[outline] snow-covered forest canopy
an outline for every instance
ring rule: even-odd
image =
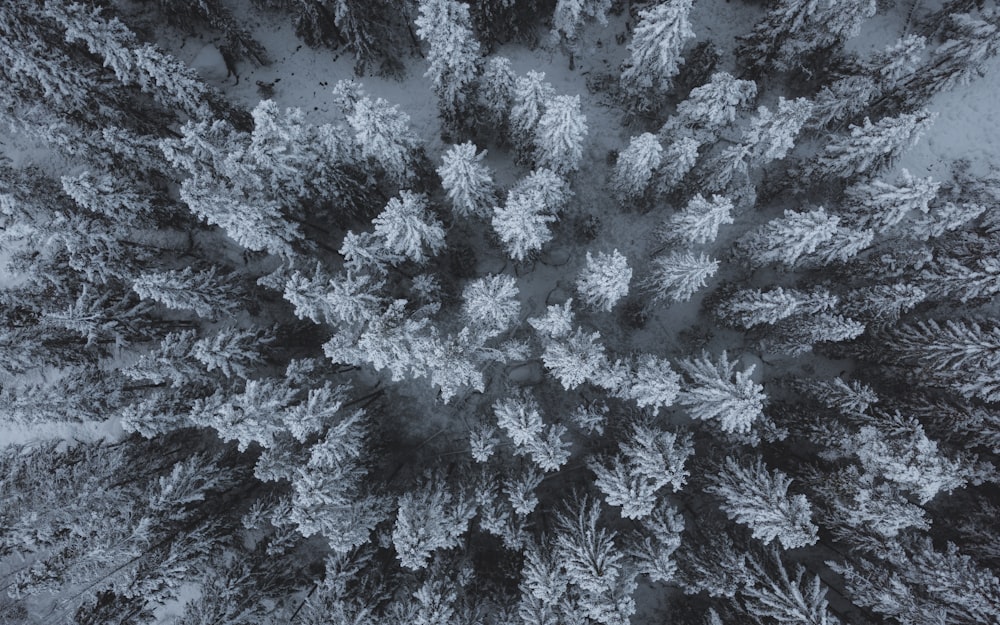
[[[981,625],[1000,622],[1000,9],[982,0],[3,0],[0,14],[0,625],[743,625]]]

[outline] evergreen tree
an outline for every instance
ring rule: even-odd
[[[701,244],[713,242],[717,236],[720,225],[735,223],[731,214],[733,207],[732,202],[720,195],[713,195],[711,200],[707,200],[700,194],[696,194],[688,203],[685,209],[671,216],[661,228],[661,238],[666,241],[671,242],[675,241],[687,244]]]
[[[658,190],[662,193],[668,193],[674,190],[677,186],[694,167],[697,161],[701,144],[698,140],[690,137],[682,137],[668,144],[661,160],[662,165],[655,175],[659,178]]]
[[[898,224],[911,213],[927,213],[931,202],[936,197],[940,184],[930,178],[915,178],[905,169],[901,169],[901,184],[897,186],[880,180],[859,183],[851,186],[845,192],[846,207],[851,211],[850,220],[860,227],[882,230]]]
[[[608,313],[620,299],[628,294],[628,285],[632,275],[632,269],[628,266],[627,259],[615,249],[611,254],[600,252],[595,259],[588,250],[586,258],[586,265],[577,278],[576,285],[577,290],[583,300],[588,306]]]
[[[484,151],[477,154],[476,147],[472,142],[452,146],[442,157],[442,165],[437,171],[455,213],[462,216],[487,216],[496,197],[491,169],[480,163],[487,153]]]
[[[535,147],[535,162],[541,167],[550,169],[558,174],[566,175],[577,170],[583,153],[583,143],[587,133],[586,116],[581,113],[579,96],[563,96],[554,96],[546,102],[544,112],[539,119],[535,131],[534,143]]]
[[[548,305],[545,316],[529,318],[528,322],[541,336],[549,338],[559,338],[567,336],[573,329],[573,322],[574,316],[571,308],[573,299],[569,298],[563,305]]]
[[[786,210],[783,218],[774,219],[755,231],[747,234],[739,242],[742,252],[753,266],[759,267],[778,262],[790,267],[807,255],[814,253],[819,246],[833,237],[839,222],[839,217],[827,214],[823,206],[808,212],[797,212]]]
[[[544,80],[546,74],[529,70],[526,76],[516,78],[511,99],[512,104],[509,114],[510,136],[512,142],[522,159],[527,160],[527,156],[532,153],[535,142],[537,128],[547,105],[556,96],[553,87]]]
[[[358,84],[340,80],[334,90],[334,95],[339,101],[346,114],[346,120],[355,134],[355,140],[360,147],[362,156],[374,160],[386,173],[393,183],[402,185],[413,178],[419,140],[409,127],[410,116],[381,98],[372,99],[363,92]]]
[[[988,60],[1000,53],[1000,11],[995,7],[990,7],[975,14],[969,13],[947,14],[947,39],[931,53],[931,58],[915,73],[914,77],[903,84],[899,90],[912,90],[925,98],[960,84],[966,84],[977,75],[983,75]]]
[[[460,494],[450,492],[441,479],[432,477],[424,481],[417,490],[406,493],[399,498],[397,516],[392,533],[392,541],[401,564],[408,569],[415,570],[426,568],[435,552],[459,546],[471,519],[476,513],[475,505]]]
[[[578,327],[574,333],[566,337],[548,341],[541,358],[545,366],[560,382],[566,390],[572,390],[589,379],[593,378],[608,365],[603,345],[599,343],[600,333],[595,332],[588,334]]]
[[[481,331],[487,337],[499,335],[506,331],[517,321],[520,314],[520,305],[516,280],[510,275],[492,275],[477,279],[471,282],[464,288],[462,296],[463,301],[462,313],[467,323]]]
[[[715,133],[734,122],[740,109],[746,107],[757,97],[757,86],[753,81],[736,79],[727,72],[716,72],[711,77],[710,82],[692,90],[686,99],[677,106],[677,114],[683,124],[712,133]]]
[[[761,324],[772,324],[796,314],[809,314],[828,310],[837,305],[839,298],[822,289],[809,293],[792,289],[785,289],[780,286],[766,291],[758,289],[743,289],[735,292],[719,303],[714,310],[715,315],[727,324],[748,329]]]
[[[639,22],[635,28],[632,41],[629,45],[630,59],[622,71],[621,80],[625,89],[638,96],[650,91],[668,92],[683,60],[680,53],[686,42],[695,35],[688,18],[692,5],[692,0],[670,0],[639,12]]]
[[[812,114],[814,104],[805,98],[789,100],[779,97],[777,110],[773,112],[765,106],[759,107],[757,113],[750,121],[750,126],[744,132],[741,142],[750,148],[749,164],[760,166],[785,157],[794,144],[795,139]]]
[[[509,120],[514,100],[516,78],[508,58],[500,56],[491,56],[486,59],[479,81],[477,90],[479,107],[485,112],[484,124],[490,133],[499,140],[508,140],[510,136]]]
[[[720,428],[725,432],[747,433],[757,419],[761,417],[766,396],[761,385],[752,380],[754,365],[742,371],[736,371],[736,362],[729,362],[725,350],[715,363],[705,351],[699,358],[680,361],[679,365],[690,380],[685,386],[678,399],[679,403],[687,407],[691,417],[702,420],[717,420]]]
[[[768,618],[782,625],[794,625],[806,623],[813,625],[839,625],[840,621],[830,613],[826,599],[826,590],[819,576],[812,577],[811,581],[803,583],[805,567],[797,564],[794,580],[788,573],[778,553],[772,550],[769,555],[774,564],[770,566],[753,558],[749,558],[750,568],[754,575],[754,583],[748,584],[740,591],[745,598],[747,611],[756,618]],[[773,575],[768,569],[774,570]]]
[[[222,314],[230,314],[240,306],[240,292],[237,286],[223,276],[218,276],[215,267],[195,272],[189,266],[180,271],[175,270],[142,274],[133,281],[132,288],[141,298],[154,300],[173,310],[186,310],[208,319],[213,319]]]
[[[806,176],[833,177],[848,180],[861,176],[873,176],[893,162],[903,150],[915,144],[933,122],[936,116],[925,111],[906,113],[893,117],[884,118],[873,124],[867,117],[861,126],[852,125],[850,136],[834,140],[825,146],[823,151],[807,169]]]
[[[661,166],[664,150],[656,136],[650,133],[644,133],[631,139],[628,147],[619,153],[614,171],[610,183],[611,188],[622,203],[641,197],[648,187],[653,177],[654,172]]]
[[[469,109],[468,102],[471,98],[471,87],[477,76],[480,59],[480,46],[472,30],[468,5],[452,0],[421,0],[419,4],[419,14],[415,21],[417,35],[429,44],[428,60],[429,66],[425,74],[429,79],[439,99],[439,106],[446,125],[458,128],[465,124],[463,117]]]
[[[769,471],[759,457],[749,464],[739,462],[731,457],[727,457],[721,471],[712,477],[713,484],[705,489],[721,498],[724,502],[721,507],[731,519],[750,528],[754,537],[759,539],[766,545],[777,539],[783,549],[792,549],[813,544],[818,540],[816,526],[810,521],[811,511],[810,504],[804,495],[788,495],[788,488],[792,481],[780,471]]]
[[[865,332],[866,324],[839,314],[822,312],[817,314],[798,315],[787,318],[777,323],[773,334],[762,341],[762,347],[774,353],[781,353],[795,356],[810,352],[817,342],[839,342],[855,339]]]
[[[373,220],[375,234],[381,238],[385,246],[391,253],[418,263],[423,263],[431,256],[435,255],[445,247],[444,239],[445,233],[442,224],[429,213],[426,198],[422,195],[403,190],[397,198],[392,198],[381,213]]]
[[[672,370],[669,361],[650,354],[644,354],[639,357],[635,370],[631,372],[627,381],[626,396],[635,401],[640,408],[652,408],[653,414],[658,414],[660,408],[672,406],[680,390],[680,376]]]
[[[657,502],[656,491],[669,484],[675,492],[682,488],[689,474],[683,466],[693,450],[690,439],[680,439],[674,434],[634,423],[629,438],[619,444],[621,453],[611,458],[611,467],[592,461],[589,466],[596,476],[596,485],[604,494],[608,503],[622,508],[621,513],[624,518],[641,519],[652,514]]]
[[[544,244],[553,237],[547,225],[558,220],[557,214],[569,196],[568,187],[560,177],[549,170],[540,169],[533,172],[516,184],[508,193],[506,203],[501,207],[495,207],[492,223],[494,229],[507,249],[508,254],[516,260],[524,260],[531,253],[541,249]]]
[[[611,7],[611,0],[557,0],[552,20],[553,28],[553,34],[572,43],[576,41],[579,29],[585,19],[594,19],[603,25],[607,25],[607,14]]]
[[[782,0],[771,8],[762,20],[755,25],[752,33],[743,40],[737,52],[740,58],[746,59],[751,68],[758,72],[772,67],[781,71],[794,69],[802,64],[803,57],[810,52],[831,48],[858,34],[862,23],[876,13],[876,3],[872,0],[842,0],[827,2],[813,2],[809,0]]]
[[[932,319],[898,326],[884,335],[879,360],[904,363],[913,366],[925,382],[944,386],[967,398],[977,397],[987,401],[995,401],[1000,395],[1000,386],[996,381],[994,373],[1000,365],[1000,329],[976,321],[963,319],[949,320],[942,323]]]
[[[653,271],[644,284],[653,294],[654,301],[668,299],[675,302],[683,302],[689,300],[694,293],[705,286],[708,279],[718,271],[719,262],[703,254],[695,256],[690,252],[672,252],[653,260]]]

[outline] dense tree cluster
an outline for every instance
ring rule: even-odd
[[[961,160],[937,178],[895,167],[902,153],[934,130],[933,94],[971,82],[1000,51],[1000,11],[985,2],[952,0],[933,13],[863,0],[785,0],[740,8],[757,16],[726,56],[704,52],[706,11],[690,0],[626,3],[609,0],[257,0],[252,13],[272,26],[287,17],[304,44],[353,52],[355,79],[340,74],[329,86],[329,111],[304,111],[269,97],[247,109],[163,48],[188,33],[215,37],[230,65],[272,62],[255,25],[217,0],[133,3],[8,0],[0,5],[0,533],[0,623],[233,625],[244,623],[619,625],[656,620],[683,623],[979,625],[1000,620],[998,465],[1000,461],[1000,220],[1000,174]],[[438,119],[414,124],[412,102],[391,102],[360,81],[406,71]],[[906,35],[862,55],[844,47],[877,12],[883,21],[907,19]],[[603,83],[589,69],[588,92],[566,93],[591,55],[625,62]],[[525,43],[540,57],[566,55],[570,72],[524,70]]]

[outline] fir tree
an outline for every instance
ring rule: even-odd
[[[462,296],[463,302],[462,313],[467,323],[481,331],[483,335],[489,337],[501,334],[509,329],[513,323],[517,321],[520,313],[520,303],[518,299],[518,290],[515,278],[505,275],[491,275],[472,281],[464,288]]]
[[[697,161],[701,144],[698,140],[690,137],[682,137],[667,145],[662,155],[660,168],[653,174],[658,180],[657,190],[662,193],[668,193],[674,190],[677,186],[694,167]]]
[[[677,106],[677,114],[683,124],[714,133],[735,122],[739,109],[746,107],[757,97],[757,86],[753,81],[737,79],[725,72],[716,72],[711,77],[710,82],[692,90],[686,99]]]
[[[567,336],[573,329],[573,322],[574,316],[571,308],[573,299],[569,298],[563,305],[548,305],[545,316],[529,318],[528,322],[542,337],[557,339]]]
[[[620,201],[624,203],[641,197],[648,187],[655,171],[659,168],[662,162],[663,149],[657,137],[650,133],[644,133],[631,139],[628,147],[619,153],[610,185]]]
[[[466,500],[464,496],[451,493],[439,478],[429,478],[415,491],[406,493],[399,498],[397,518],[392,532],[392,541],[401,564],[408,569],[417,570],[427,567],[434,552],[459,546],[463,535],[466,533],[470,519],[475,515],[475,505]]]
[[[689,300],[694,293],[705,286],[708,279],[718,271],[719,262],[703,254],[696,256],[690,252],[672,252],[653,260],[653,269],[651,274],[646,280],[644,284],[653,294],[654,301],[668,299],[675,302],[683,302]]]
[[[969,12],[947,15],[947,40],[933,51],[930,59],[900,89],[911,89],[926,97],[960,84],[967,84],[974,76],[984,74],[987,61],[1000,53],[1000,13],[995,6],[979,12],[977,16]]]
[[[469,142],[453,146],[442,156],[442,166],[436,169],[454,211],[457,215],[486,217],[495,198],[494,182],[490,168],[480,163],[487,152],[477,153],[474,143]]]
[[[587,133],[586,116],[580,112],[580,96],[567,96],[563,95],[554,97],[546,102],[544,112],[539,119],[535,131],[534,139],[535,151],[535,161],[538,166],[550,169],[558,174],[566,175],[577,170],[583,153],[583,143]]]
[[[469,108],[467,102],[471,96],[471,86],[477,77],[480,54],[479,44],[472,30],[468,5],[452,0],[422,0],[419,4],[419,14],[415,21],[417,35],[429,44],[428,60],[429,66],[425,74],[429,79],[439,99],[440,110],[446,123],[452,126],[462,126],[462,117]]]
[[[672,370],[669,361],[650,354],[643,354],[638,359],[637,365],[628,380],[627,396],[635,401],[640,408],[651,408],[655,416],[661,408],[672,406],[680,390],[680,376]]]
[[[713,313],[727,324],[748,329],[761,324],[772,324],[796,314],[803,313],[809,314],[828,310],[837,305],[839,298],[822,289],[809,293],[792,289],[785,289],[780,286],[766,291],[745,289],[733,293],[717,305]]]
[[[131,287],[141,298],[154,300],[173,310],[187,310],[207,319],[213,319],[220,315],[233,312],[240,305],[240,293],[236,285],[222,277],[217,275],[215,267],[197,272],[192,271],[191,266],[179,271],[175,270],[155,273],[145,273],[137,277]]]
[[[547,169],[540,169],[533,172],[519,182],[509,191],[504,206],[494,208],[492,225],[507,249],[508,254],[516,260],[524,260],[533,252],[540,250],[543,245],[553,237],[547,225],[558,220],[557,214],[569,196],[568,187],[559,176]]]
[[[721,471],[712,477],[713,484],[705,489],[723,499],[722,509],[733,520],[750,528],[754,536],[767,545],[777,539],[783,549],[792,549],[813,544],[817,541],[817,527],[810,521],[811,511],[810,504],[804,495],[789,496],[787,490],[792,481],[780,471],[769,471],[758,457],[749,465],[727,457]]]
[[[560,382],[566,390],[571,390],[594,376],[608,364],[603,345],[599,343],[600,333],[595,332],[588,334],[578,327],[575,332],[563,338],[553,339],[548,342],[542,355],[542,360],[545,366]]]
[[[544,114],[547,105],[555,95],[553,87],[544,80],[546,74],[530,70],[525,77],[517,77],[515,82],[511,100],[512,104],[509,114],[509,119],[511,140],[522,158],[526,158],[532,151],[539,122]]]
[[[340,81],[334,89],[334,94],[344,109],[347,121],[355,134],[355,140],[361,149],[362,156],[373,160],[382,167],[392,182],[401,185],[413,178],[419,140],[409,127],[410,116],[381,98],[372,99],[364,93],[356,83]]]
[[[403,190],[397,198],[392,198],[381,213],[373,220],[375,234],[383,240],[386,247],[390,252],[417,263],[423,263],[431,256],[435,255],[445,246],[443,225],[429,213],[426,198],[422,195]]]
[[[639,13],[639,22],[634,31],[632,41],[629,45],[630,59],[621,73],[623,87],[637,95],[653,90],[663,92],[668,91],[683,59],[680,54],[687,40],[695,36],[688,18],[692,5],[691,0],[672,0],[654,6]]]
[[[811,254],[821,245],[833,237],[839,222],[839,217],[827,214],[823,206],[808,212],[797,212],[786,210],[783,218],[774,219],[755,231],[747,234],[740,241],[741,250],[753,266],[761,267],[771,263],[779,262],[790,267],[804,256]]]
[[[628,294],[628,284],[631,279],[632,271],[628,265],[627,259],[616,250],[611,253],[599,253],[595,259],[588,250],[586,258],[586,265],[577,278],[576,287],[584,302],[590,307],[607,312],[611,310],[620,299]]]
[[[510,137],[508,125],[514,99],[516,79],[509,58],[498,56],[491,56],[486,59],[479,81],[477,90],[479,107],[486,112],[484,123],[492,134],[499,140],[507,141]]]
[[[881,230],[897,225],[911,213],[927,213],[931,202],[936,197],[940,184],[930,178],[915,178],[905,169],[901,169],[901,184],[897,186],[880,180],[852,185],[845,192],[846,206],[851,212],[850,218],[857,226]]]
[[[839,314],[822,312],[817,314],[792,316],[777,323],[773,334],[762,341],[762,347],[775,353],[781,353],[797,356],[811,351],[817,342],[839,342],[855,339],[865,332],[866,324]]]
[[[755,578],[753,583],[745,585],[741,593],[746,599],[747,612],[758,618],[768,618],[782,625],[793,625],[805,623],[812,625],[839,625],[839,620],[830,613],[826,599],[826,590],[819,576],[812,577],[811,581],[803,582],[805,567],[797,564],[794,579],[789,574],[776,551],[771,551],[769,555],[774,564],[767,566],[753,557],[749,561]],[[773,569],[777,575],[771,574],[768,569]]]
[[[741,142],[750,147],[749,163],[756,165],[762,165],[785,157],[794,145],[795,138],[812,114],[813,103],[804,98],[789,100],[779,97],[777,108],[775,112],[763,106],[759,107],[757,113],[750,121],[750,126],[744,132]]]
[[[861,126],[852,125],[850,136],[831,141],[808,169],[806,175],[838,178],[850,180],[860,176],[873,176],[893,162],[903,150],[915,144],[933,122],[936,116],[925,111],[910,114],[906,113],[893,117],[884,118],[873,124],[867,117]]]
[[[733,207],[732,202],[723,196],[713,195],[711,200],[707,200],[700,194],[696,194],[688,203],[685,209],[671,216],[661,228],[661,238],[666,241],[675,241],[687,244],[701,244],[713,242],[717,236],[720,225],[735,223],[731,214]]]
[[[705,351],[699,358],[680,361],[679,365],[690,380],[679,395],[678,402],[687,407],[692,417],[701,420],[717,420],[720,428],[725,432],[746,433],[761,415],[766,397],[761,386],[752,380],[754,365],[742,371],[736,371],[736,363],[729,361],[725,350],[715,363]]]

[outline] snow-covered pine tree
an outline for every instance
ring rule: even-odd
[[[973,77],[984,74],[987,62],[1000,52],[1000,8],[990,7],[975,13],[960,13],[947,15],[947,40],[932,51],[930,59],[908,80],[901,85],[902,97],[915,93],[917,98],[923,100],[938,92],[949,89],[958,84],[967,84]]]
[[[576,52],[576,44],[580,28],[586,20],[595,20],[602,25],[607,25],[607,14],[612,4],[612,0],[557,0],[552,19],[552,35],[561,41],[565,40],[570,46],[571,63],[570,67],[572,70],[572,59]]]
[[[826,588],[818,575],[805,582],[803,580],[806,570],[803,565],[796,565],[794,578],[790,577],[777,551],[773,549],[768,552],[771,563],[764,563],[753,557],[749,558],[749,569],[753,575],[752,582],[744,586],[741,593],[744,598],[747,611],[757,619],[767,618],[780,625],[839,625],[840,621],[830,612],[826,598]]]
[[[681,137],[668,144],[663,153],[659,169],[655,171],[654,175],[657,180],[657,191],[664,194],[672,192],[693,168],[697,162],[701,145],[697,139],[690,137]]]
[[[805,176],[810,177],[829,178],[833,177],[845,180],[852,180],[860,176],[874,176],[894,161],[905,149],[914,145],[933,123],[937,115],[924,111],[913,113],[904,113],[894,117],[884,118],[873,124],[867,117],[861,126],[852,125],[850,135],[832,140],[806,169]]]
[[[624,88],[640,99],[650,92],[666,92],[671,88],[673,79],[684,60],[681,53],[686,42],[695,36],[689,18],[693,0],[670,0],[641,11],[629,46],[630,58],[622,72],[621,79]]]
[[[931,206],[928,212],[916,218],[902,228],[902,234],[907,238],[923,241],[934,238],[940,237],[946,233],[960,229],[966,224],[983,214],[986,210],[986,206],[976,202],[946,202]]]
[[[837,216],[828,214],[823,207],[806,212],[785,211],[784,217],[775,219],[742,237],[739,242],[741,252],[753,267],[761,267],[773,263],[781,263],[787,266],[792,266],[804,256],[815,252],[819,245],[829,240],[833,237],[840,220]]]
[[[761,385],[752,380],[754,365],[742,371],[736,371],[736,361],[730,362],[724,350],[715,362],[706,351],[700,357],[680,361],[678,365],[688,378],[678,398],[678,402],[687,407],[692,418],[709,421],[717,421],[720,429],[725,432],[747,433],[755,421],[762,416],[766,396]]]
[[[189,267],[179,270],[143,273],[133,281],[132,288],[142,299],[151,299],[171,309],[190,311],[203,318],[212,319],[232,312],[239,308],[242,297],[241,290],[230,277],[218,275],[214,266],[206,270],[194,271]]]
[[[629,438],[619,444],[621,453],[611,459],[611,468],[596,462],[589,463],[596,476],[595,484],[602,492],[610,505],[621,507],[622,517],[633,519],[644,518],[652,513],[657,503],[656,492],[668,484],[675,492],[682,488],[689,474],[683,465],[694,450],[689,437],[679,437],[675,434],[635,423],[632,427]]]
[[[775,324],[773,333],[762,341],[762,348],[772,352],[797,356],[811,351],[816,343],[849,341],[858,337],[865,332],[865,324],[854,319],[830,312],[822,312],[814,314],[794,315]]]
[[[813,103],[804,97],[791,100],[779,97],[776,111],[772,111],[764,106],[759,107],[757,113],[751,120],[741,139],[742,143],[750,147],[749,164],[760,166],[785,157],[790,149],[794,146],[795,139],[812,114]]]
[[[529,71],[525,76],[516,78],[511,99],[512,104],[509,114],[510,138],[518,153],[520,159],[527,160],[533,153],[538,124],[544,113],[547,103],[551,101],[555,95],[553,87],[548,83],[544,81],[545,76],[543,72]]]
[[[900,171],[900,184],[893,184],[878,180],[858,183],[845,190],[845,206],[849,211],[848,219],[858,227],[875,229],[880,231],[898,224],[910,213],[928,213],[930,203],[935,199],[941,184],[930,178],[915,178],[905,168]]]
[[[705,199],[701,194],[697,194],[689,200],[685,209],[673,215],[660,227],[660,239],[669,242],[678,242],[690,245],[710,243],[714,241],[717,236],[719,227],[724,224],[733,224],[734,220],[731,214],[733,207],[733,203],[721,195],[713,195],[710,200]]]
[[[609,312],[620,299],[628,294],[628,288],[632,275],[632,270],[628,265],[627,259],[615,249],[610,253],[599,252],[595,258],[588,250],[586,257],[586,265],[577,278],[576,285],[577,290],[584,302],[589,306],[595,309]]]
[[[775,287],[766,291],[758,289],[743,289],[730,294],[715,307],[714,312],[717,317],[727,324],[748,329],[761,324],[773,324],[792,315],[803,313],[808,314],[828,310],[837,305],[839,298],[824,289],[807,292],[779,287]]]
[[[545,316],[529,318],[528,323],[542,336],[548,338],[559,338],[567,336],[573,329],[573,323],[574,315],[572,309],[572,297],[561,305],[556,304],[547,306]]]
[[[645,574],[654,582],[672,582],[678,568],[673,556],[681,543],[681,534],[684,529],[684,518],[671,506],[664,501],[655,508],[651,514],[642,521],[641,537],[630,546],[629,555],[637,560],[639,574]]]
[[[599,527],[600,505],[585,498],[580,498],[567,512],[557,514],[554,541],[554,560],[564,569],[567,580],[576,590],[578,605],[584,616],[604,625],[625,625],[636,608],[632,595],[637,586],[634,570],[628,565],[625,554],[615,544],[616,533]],[[580,622],[579,617],[569,622]]]
[[[390,199],[383,211],[373,220],[374,233],[381,238],[386,248],[393,254],[418,263],[422,263],[442,250],[445,245],[445,232],[441,223],[430,213],[425,195],[401,191],[398,198]]]
[[[363,158],[370,158],[381,167],[394,184],[403,185],[414,177],[418,151],[420,141],[410,128],[410,116],[382,98],[371,99],[358,84],[351,81],[339,81],[333,91],[334,97],[343,109],[348,123],[355,134],[355,140],[360,147]]]
[[[728,456],[718,472],[712,476],[712,485],[704,490],[719,496],[723,501],[721,508],[733,520],[750,528],[753,535],[767,545],[777,540],[785,550],[814,544],[818,540],[817,528],[811,521],[811,506],[804,495],[788,495],[788,488],[792,481],[781,471],[769,471],[759,456],[749,463],[738,461]]]
[[[649,186],[654,173],[661,165],[664,150],[656,136],[650,133],[644,133],[632,138],[627,148],[619,153],[610,184],[618,199],[624,204],[641,197]]]
[[[809,0],[782,0],[770,8],[762,20],[755,25],[751,34],[741,40],[741,44],[737,51],[737,56],[758,73],[770,68],[786,71],[800,67],[807,54],[819,50],[831,48],[858,34],[862,23],[876,12],[876,0],[839,0],[835,2],[813,2]]]
[[[593,377],[601,370],[608,366],[608,361],[604,351],[604,346],[599,341],[600,333],[596,332],[589,334],[578,328],[571,334],[562,338],[553,339],[547,342],[542,357],[543,364],[560,382],[566,390],[571,390]]]
[[[659,413],[660,408],[669,407],[673,404],[680,390],[680,377],[671,367],[669,361],[651,354],[642,354],[637,360],[634,371],[630,371],[626,384],[625,395],[630,399],[634,400],[640,408],[651,408],[654,415]]]
[[[442,185],[456,215],[486,217],[495,201],[495,188],[492,173],[489,167],[481,163],[486,154],[485,150],[478,153],[475,145],[471,141],[450,147],[442,157],[442,166],[436,170],[442,181]]]
[[[559,95],[552,98],[546,102],[544,110],[535,128],[534,141],[535,150],[534,155],[535,161],[538,166],[552,170],[558,174],[565,175],[577,170],[583,154],[583,144],[587,134],[586,116],[580,111],[580,96]]]
[[[849,291],[844,301],[843,308],[845,313],[873,328],[877,328],[896,323],[903,314],[910,311],[918,304],[928,298],[928,292],[915,285],[902,283],[875,285]]]
[[[696,256],[691,252],[675,251],[654,259],[652,271],[643,284],[653,295],[654,301],[669,300],[675,302],[683,302],[689,300],[694,293],[705,286],[707,282],[718,270],[719,262],[702,253]]]
[[[491,56],[486,59],[478,84],[478,105],[485,113],[483,124],[486,128],[487,132],[497,140],[502,142],[510,139],[509,121],[515,92],[516,77],[508,58],[500,56]]]
[[[924,383],[944,386],[967,398],[977,397],[990,402],[1000,400],[1000,382],[996,375],[1000,368],[1000,328],[996,324],[966,319],[949,319],[941,323],[931,320],[897,326],[880,337],[880,350],[872,356],[878,355],[880,360],[903,363],[916,367]]]
[[[736,79],[727,72],[716,72],[711,77],[710,82],[692,90],[687,98],[677,106],[677,115],[682,124],[714,134],[735,121],[739,110],[750,105],[757,96],[757,86],[753,81]]]
[[[518,319],[520,312],[519,291],[514,277],[502,274],[485,276],[468,283],[462,291],[462,314],[467,324],[479,331],[485,337],[497,336],[508,330]]]
[[[870,247],[875,237],[875,231],[871,229],[860,229],[848,226],[838,225],[834,230],[831,238],[819,244],[814,252],[804,257],[799,261],[799,265],[805,267],[823,266],[835,263],[845,263]]]
[[[492,223],[494,229],[505,246],[509,255],[516,260],[523,260],[539,249],[553,237],[547,225],[558,220],[557,215],[571,194],[564,180],[552,171],[545,169],[537,169],[521,180],[509,191],[504,206],[494,208]]]
[[[398,513],[392,533],[392,541],[401,564],[412,571],[426,568],[435,552],[459,546],[471,519],[475,515],[476,506],[463,495],[451,492],[441,477],[426,477],[418,488],[401,496],[398,502]]]
[[[418,9],[419,13],[415,21],[417,35],[429,45],[427,57],[429,66],[425,74],[430,80],[439,101],[439,110],[446,126],[458,131],[471,124],[469,113],[471,109],[472,87],[479,71],[480,47],[472,28],[468,5],[454,0],[420,0]]]

